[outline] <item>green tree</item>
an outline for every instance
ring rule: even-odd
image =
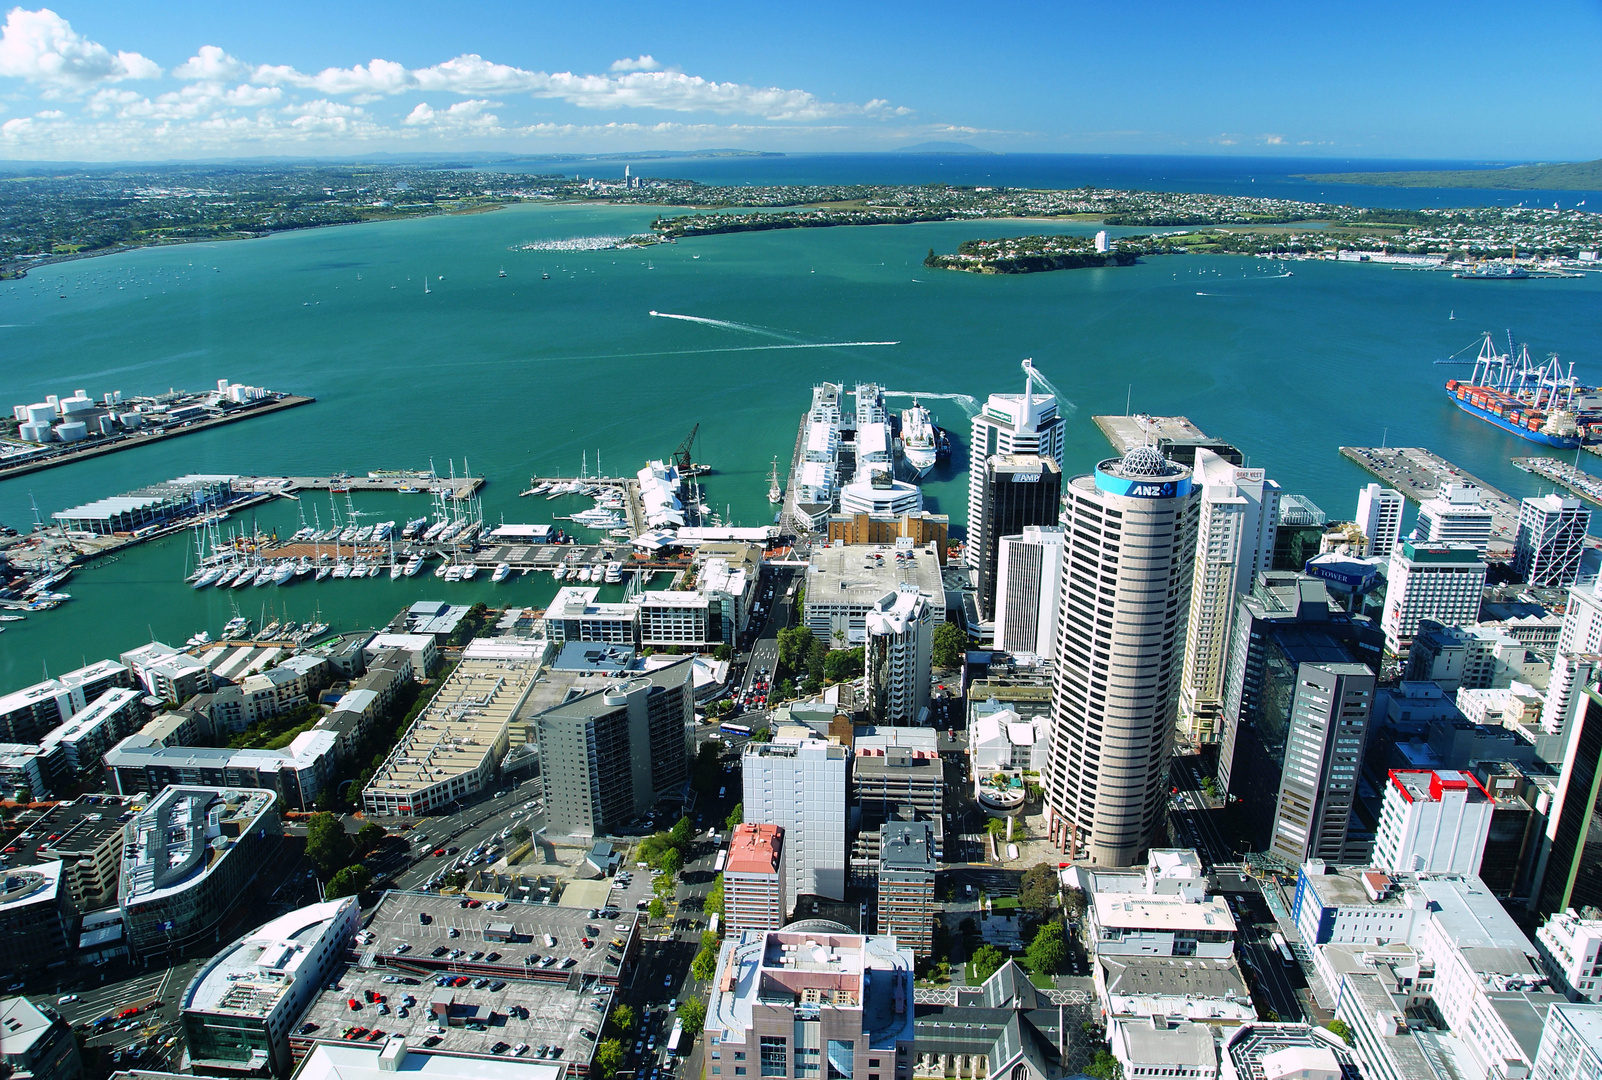
[[[355,895],[365,890],[372,884],[373,876],[371,870],[363,864],[357,863],[345,867],[334,874],[329,881],[325,889],[325,896],[329,899]]]
[[[677,876],[683,867],[683,857],[678,848],[672,848],[664,853],[660,867],[661,872],[670,878]]]
[[[743,823],[743,803],[738,803],[730,813],[725,821],[726,829],[731,832],[741,824]]]
[[[677,820],[669,833],[669,838],[674,847],[681,850],[689,841],[693,833],[693,822],[686,816]]]
[[[954,669],[961,666],[968,644],[967,637],[956,623],[946,622],[935,628],[932,640],[932,663],[936,668]]]
[[[678,1019],[682,1022],[682,1034],[684,1039],[693,1040],[701,1032],[706,1014],[706,1002],[699,997],[691,997],[679,1005],[677,1012]]]
[[[1034,939],[1026,951],[1025,962],[1033,973],[1040,976],[1052,976],[1062,970],[1068,955],[1063,924],[1055,918],[1042,924],[1037,931]]]
[[[628,1032],[633,1028],[635,1019],[633,1007],[626,1004],[620,1004],[613,1009],[610,1018],[610,1022],[615,1029],[620,1032]]]
[[[666,907],[660,897],[653,897],[648,906],[648,914],[651,919],[659,919],[664,917],[666,913]]]
[[[383,827],[372,822],[365,822],[357,833],[354,843],[354,853],[359,857],[364,857],[377,849],[388,834]]]
[[[700,948],[704,950],[712,950],[715,952],[719,947],[721,939],[720,935],[710,930],[706,930],[702,932],[700,942]]]
[[[1007,830],[1007,818],[988,818],[986,825],[986,830],[989,835],[997,837],[1001,837],[1005,835]]]
[[[1324,1025],[1328,1030],[1339,1037],[1350,1046],[1352,1042],[1352,1034],[1348,1025],[1343,1021],[1339,1019],[1333,1019]]]
[[[731,660],[733,656],[733,647],[727,643],[719,644],[714,650],[713,653],[715,660],[725,662]]]
[[[691,974],[697,979],[704,982],[712,979],[716,973],[717,955],[713,950],[706,948],[701,948],[693,959],[691,967]]]
[[[850,649],[840,649],[829,651],[824,661],[824,674],[826,682],[835,683],[862,676],[864,670],[865,656],[862,646]]]
[[[1085,1073],[1100,1080],[1122,1080],[1123,1074],[1122,1066],[1114,1055],[1105,1049],[1098,1049],[1092,1060],[1084,1069]]]
[[[609,1080],[618,1070],[624,1062],[625,1054],[622,1042],[615,1038],[609,1038],[598,1044],[594,1055],[593,1062],[601,1080]]]
[[[1057,869],[1053,863],[1041,862],[1025,871],[1020,881],[1019,901],[1025,910],[1037,918],[1043,916],[1055,901],[1058,891]]]
[[[307,827],[306,854],[324,875],[330,875],[348,863],[354,850],[351,839],[345,829],[342,821],[332,813],[317,813],[309,819]]]
[[[715,913],[721,916],[725,913],[725,895],[723,874],[719,874],[716,879],[703,904],[703,910],[709,914]]]
[[[520,845],[530,843],[532,839],[532,832],[526,824],[517,824],[512,830],[510,836],[514,843]]]
[[[1070,886],[1063,889],[1062,894],[1065,912],[1069,918],[1076,921],[1082,918],[1088,909],[1088,898],[1084,889],[1076,886]]]
[[[973,983],[977,984],[985,981],[1006,963],[1007,956],[994,946],[984,945],[974,952],[970,959],[970,971]]]

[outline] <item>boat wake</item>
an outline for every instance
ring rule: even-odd
[[[1077,412],[1077,405],[1070,400],[1048,379],[1034,366],[1031,359],[1025,359],[1021,365],[1024,371],[1036,381],[1046,388],[1055,398],[1060,408],[1064,408],[1068,412]]]
[[[683,314],[669,313],[652,310],[649,313],[651,317],[679,320],[775,338],[792,338],[796,336],[762,327],[730,321]]]
[[[980,405],[974,397],[964,394],[885,390],[881,393],[886,397],[910,397],[920,400],[950,400],[956,402],[970,419],[980,411]]]

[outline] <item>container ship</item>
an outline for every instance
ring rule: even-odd
[[[1511,339],[1506,353],[1498,351],[1491,334],[1486,332],[1469,380],[1447,379],[1444,388],[1462,410],[1520,437],[1541,445],[1565,449],[1576,449],[1589,439],[1602,438],[1602,393],[1579,385],[1570,367],[1565,371],[1554,354],[1540,366],[1531,361],[1527,345],[1520,346],[1516,359]]]

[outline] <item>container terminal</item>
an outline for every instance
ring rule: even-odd
[[[50,395],[40,403],[13,405],[12,416],[0,421],[0,480],[17,476],[311,403],[316,399],[220,380],[214,390],[197,392],[170,390],[164,395],[124,397],[120,391],[107,392],[98,401],[79,388],[70,396]]]

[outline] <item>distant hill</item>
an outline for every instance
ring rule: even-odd
[[[1602,159],[1580,163],[1532,164],[1489,169],[1310,174],[1301,177],[1311,181],[1397,187],[1464,188],[1510,190],[1602,190]]]
[[[900,153],[933,154],[937,153],[948,154],[970,154],[991,156],[995,153],[966,143],[947,141],[927,141],[902,148],[896,152]]]

